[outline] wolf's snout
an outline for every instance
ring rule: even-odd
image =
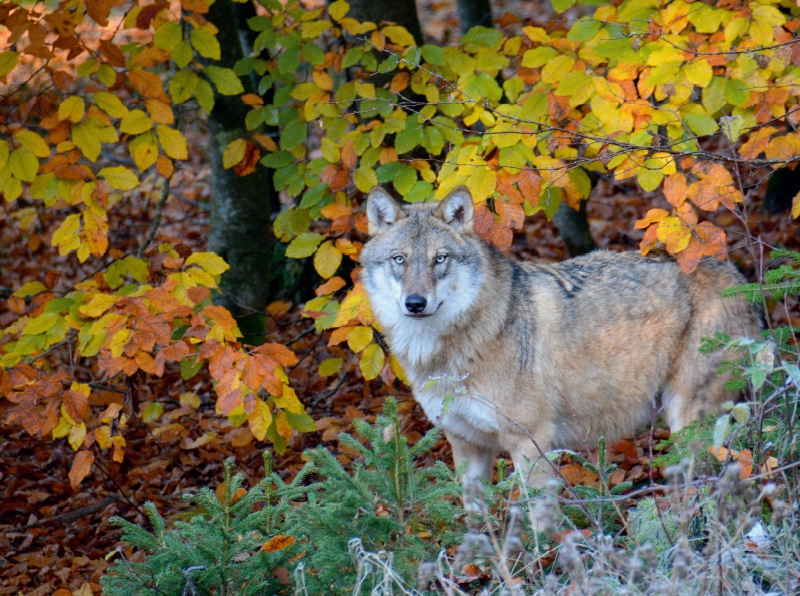
[[[405,303],[406,308],[410,313],[417,314],[422,312],[425,308],[427,304],[426,300],[423,296],[416,294],[412,294],[406,298]]]

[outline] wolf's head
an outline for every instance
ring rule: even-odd
[[[375,315],[383,326],[390,328],[400,324],[423,331],[434,331],[453,321],[466,311],[474,301],[483,283],[482,266],[482,243],[473,232],[473,201],[466,187],[455,188],[442,202],[411,205],[398,203],[382,188],[376,187],[369,194],[367,205],[370,239],[361,253],[365,284]]]

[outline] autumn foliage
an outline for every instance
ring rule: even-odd
[[[98,373],[107,380],[162,374],[174,362],[187,380],[205,365],[216,384],[218,413],[282,450],[293,432],[315,429],[285,372],[299,361],[292,351],[276,342],[247,348],[231,314],[211,299],[228,266],[219,256],[168,243],[145,245],[134,255],[109,245],[108,213],[147,176],[156,176],[166,201],[172,176],[189,154],[175,106],[191,102],[210,112],[217,96],[239,96],[250,108],[245,125],[251,136],[233,141],[224,152],[224,166],[245,177],[259,167],[274,169],[274,184],[292,203],[275,220],[274,231],[290,258],[312,258],[321,283],[303,309],[330,346],[345,344],[358,355],[362,377],[394,384],[404,373],[381,345],[356,264],[367,231],[362,198],[376,184],[388,185],[407,202],[437,200],[464,183],[476,201],[476,230],[485,239],[505,251],[527,216],[553,217],[562,202],[576,208],[591,192],[590,172],[637,181],[654,205],[635,226],[645,230],[640,250],[645,253],[661,242],[689,274],[703,256],[726,257],[726,233],[702,216],[726,208],[745,224],[744,207],[760,174],[794,162],[800,153],[797,106],[800,89],[800,50],[793,39],[800,20],[776,4],[728,1],[714,5],[680,0],[634,0],[604,5],[566,30],[547,30],[506,15],[495,29],[476,27],[455,46],[416,45],[407,30],[392,24],[359,23],[348,15],[348,3],[338,0],[325,9],[307,10],[293,1],[264,0],[248,24],[257,34],[252,54],[231,68],[214,65],[221,53],[205,0],[139,3],[122,0],[66,0],[57,5],[0,3],[3,116],[0,144],[0,190],[6,202],[23,201],[26,209],[51,211],[61,222],[47,239],[65,258],[97,262],[96,272],[64,291],[54,292],[54,279],[44,274],[9,292],[7,307],[19,317],[0,331],[0,394],[14,404],[7,422],[21,424],[31,434],[67,439],[77,453],[70,478],[76,486],[92,468],[94,449],[108,450],[117,462],[124,456],[125,430],[139,403],[92,405],[92,387],[65,368],[48,365],[56,351],[95,360]],[[320,363],[320,375],[335,375],[343,359],[330,358]],[[258,79],[258,94],[244,94],[241,76]],[[263,126],[278,127],[277,138],[264,134]]]

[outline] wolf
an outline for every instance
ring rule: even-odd
[[[451,446],[456,466],[467,459],[463,482],[469,486],[481,478],[491,481],[495,457],[505,451],[534,488],[543,486],[549,477],[544,454],[555,449],[578,449],[603,437],[612,442],[651,422],[655,415],[662,414],[673,433],[697,418],[719,410],[723,402],[733,397],[724,391],[725,378],[716,373],[724,353],[699,354],[700,339],[721,331],[734,337],[761,337],[760,315],[742,299],[722,299],[722,290],[745,280],[727,264],[705,259],[689,276],[668,256],[641,257],[638,253],[599,251],[551,265],[513,261],[480,239],[474,231],[474,202],[467,187],[456,188],[440,203],[400,204],[379,186],[369,192],[366,208],[370,238],[361,252],[362,278],[371,307],[390,349],[406,371],[414,395],[432,422],[443,430]]]

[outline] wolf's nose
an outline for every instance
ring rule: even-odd
[[[406,298],[405,303],[407,310],[411,313],[417,314],[421,312],[425,309],[427,302],[425,298],[420,295],[416,294],[412,294]]]

